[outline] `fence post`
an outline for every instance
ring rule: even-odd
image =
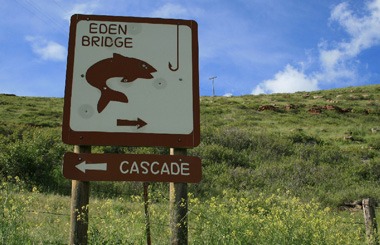
[[[70,235],[70,245],[87,245],[88,241],[88,211],[89,197],[90,183],[76,180],[72,180],[71,208],[71,213],[70,228],[71,226]],[[79,146],[75,145],[74,148],[74,153],[91,153],[91,146]]]
[[[188,224],[187,220],[188,204],[188,187],[187,183],[170,183],[170,219],[171,239],[170,244],[175,245],[188,245]],[[170,151],[170,155],[187,155],[187,149],[171,148]]]
[[[145,182],[143,183],[144,193],[144,205],[145,217],[146,235],[147,241],[147,245],[151,245],[151,238],[150,223],[149,206],[149,196],[148,192],[149,182]]]
[[[367,241],[369,245],[378,245],[379,243],[377,235],[377,224],[375,212],[375,205],[374,201],[370,198],[368,198],[362,200],[362,204],[366,229],[366,233]]]

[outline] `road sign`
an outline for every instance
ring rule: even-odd
[[[199,119],[199,88],[197,22],[189,20],[103,16],[93,15],[73,15],[71,19],[64,108],[63,131],[62,136],[64,143],[79,145],[159,146],[187,148],[197,146],[200,140]]]
[[[73,153],[67,152],[64,157],[63,173],[66,178],[71,179],[85,181],[135,181],[158,182],[171,182],[194,183],[200,182],[201,178],[201,162],[200,158],[191,156],[171,155],[152,155],[130,154],[102,154],[80,153]]]

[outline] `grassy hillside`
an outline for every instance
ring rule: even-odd
[[[256,244],[363,244],[365,240],[362,212],[346,212],[347,207],[365,197],[372,197],[380,201],[380,85],[306,93],[280,94],[233,97],[201,97],[201,144],[188,152],[202,158],[203,178],[200,184],[189,184],[189,244]],[[61,142],[61,129],[63,98],[40,98],[0,95],[0,213],[0,240],[5,244],[66,244],[69,231],[71,182],[63,178],[61,171],[63,153],[74,148]],[[91,182],[89,238],[90,244],[145,244],[142,186],[139,182]],[[168,222],[168,183],[155,183],[150,186],[150,203],[152,238],[154,244],[168,244],[170,233]],[[168,154],[168,148],[155,148],[109,147],[93,147],[93,152],[144,153]]]
[[[279,190],[284,192],[290,191],[305,200],[315,199],[327,205],[336,207],[369,195],[380,201],[380,191],[378,187],[380,176],[380,85],[375,85],[305,93],[280,94],[232,97],[201,97],[201,146],[190,150],[190,154],[200,156],[202,160],[204,175],[201,183],[190,187],[190,191],[202,197],[221,195],[225,189],[242,193],[272,193]],[[70,182],[64,179],[60,174],[62,154],[73,148],[62,144],[60,138],[63,98],[41,98],[0,95],[0,161],[0,170],[3,176],[18,175],[28,183],[40,186],[43,190],[69,194]],[[137,194],[140,190],[136,183],[94,183],[93,192],[105,196]],[[168,153],[167,149],[155,148],[108,147],[94,147],[93,152],[148,153]],[[166,184],[156,184],[152,187],[160,191],[166,191]]]
[[[22,97],[6,94],[0,94],[0,115],[1,113],[0,124],[4,128],[10,125],[26,125],[40,127],[57,127],[61,125],[62,117],[63,103],[63,99],[54,98],[32,97]]]
[[[377,187],[380,179],[380,160],[379,156],[380,144],[380,86],[368,86],[307,93],[281,94],[224,98],[202,98],[201,105],[202,137],[201,146],[195,149],[193,153],[202,156],[205,175],[203,184],[209,186],[203,189],[220,190],[228,187],[241,191],[259,191],[289,190],[307,199],[316,198],[321,202],[336,206],[359,199],[366,196],[380,197]]]

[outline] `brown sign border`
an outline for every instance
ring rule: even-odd
[[[202,171],[200,158],[192,156],[172,155],[128,154],[104,154],[82,153],[77,153],[67,152],[64,156],[63,173],[64,177],[68,179],[84,181],[134,181],[157,182],[170,182],[193,183],[197,183],[201,181]],[[160,166],[160,164],[174,162],[178,163],[185,162],[189,164],[187,171],[189,175],[166,175],[153,174],[149,172],[145,174],[140,173],[124,174],[120,172],[120,164],[124,161],[129,161],[129,165],[132,165],[134,161],[141,163],[142,161],[146,161],[150,163],[157,162],[157,166]],[[107,171],[93,170],[88,170],[84,173],[75,167],[77,165],[84,161],[88,164],[95,163],[107,163]]]
[[[167,147],[190,148],[197,146],[200,142],[200,120],[199,97],[199,80],[198,27],[197,23],[193,20],[165,19],[157,18],[125,17],[97,15],[84,15],[74,14],[71,18],[66,75],[66,82],[64,102],[64,107],[62,131],[62,139],[64,143],[75,145],[104,145],[127,146],[160,146]],[[192,45],[193,87],[193,131],[189,134],[166,134],[144,133],[103,132],[97,132],[75,131],[70,128],[70,114],[72,90],[75,50],[76,29],[78,21],[87,21],[90,20],[113,22],[129,22],[142,23],[161,24],[186,25],[192,29]]]

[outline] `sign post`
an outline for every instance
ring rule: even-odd
[[[71,229],[70,234],[70,244],[79,244],[83,245],[87,244],[88,218],[88,210],[89,198],[90,184],[88,181],[72,180],[71,210],[71,214],[70,225]],[[74,152],[79,153],[91,153],[91,146],[74,146]]]
[[[175,245],[184,245],[188,244],[188,221],[187,217],[188,209],[188,187],[187,183],[170,183],[170,191],[169,195],[170,199],[170,219],[171,239],[170,244]],[[171,148],[169,153],[172,155],[187,155],[187,149]]]
[[[172,244],[187,244],[187,183],[195,183],[201,181],[201,160],[196,157],[186,156],[186,149],[196,147],[200,142],[199,81],[198,46],[198,36],[197,23],[192,20],[86,15],[75,14],[71,17],[66,78],[62,132],[62,139],[65,144],[77,145],[74,153],[66,153],[64,157],[63,172],[65,177],[72,180],[72,210],[70,244],[87,244],[89,185],[89,181],[123,181],[170,182],[172,238]],[[117,146],[171,147],[171,155],[91,154],[91,145]]]

